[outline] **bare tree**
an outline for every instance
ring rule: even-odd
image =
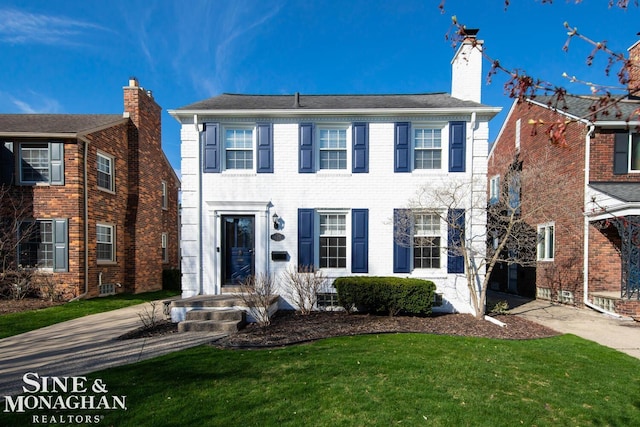
[[[553,220],[567,205],[565,191],[571,180],[580,179],[559,173],[546,173],[550,170],[560,170],[558,156],[554,159],[549,151],[542,157],[523,158],[518,155],[500,170],[506,170],[496,199],[487,202],[486,192],[481,190],[486,188],[486,182],[475,182],[450,180],[442,186],[424,185],[402,215],[396,216],[396,243],[406,246],[423,246],[422,237],[415,233],[416,225],[421,226],[422,215],[432,215],[448,228],[449,235],[457,236],[449,244],[441,246],[440,250],[448,255],[461,257],[464,265],[464,273],[471,306],[477,317],[483,317],[486,311],[486,296],[491,272],[498,263],[536,266],[536,253],[539,241],[536,225]],[[537,188],[544,188],[546,197],[542,198],[531,197],[533,201],[523,203],[522,193],[536,194]],[[579,229],[564,232],[579,233]]]
[[[275,290],[275,281],[273,276],[264,273],[254,276],[249,276],[241,285],[241,292],[239,295],[247,307],[249,314],[260,326],[264,328],[270,324],[270,315],[269,310],[276,297]]]
[[[316,305],[317,301],[317,295],[323,288],[327,279],[322,272],[313,266],[302,266],[298,269],[291,267],[283,273],[283,281],[287,286],[286,291],[291,300],[297,305],[302,315],[310,314]]]

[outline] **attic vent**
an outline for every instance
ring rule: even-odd
[[[294,108],[299,108],[300,106],[300,96],[299,92],[296,92],[294,96]]]

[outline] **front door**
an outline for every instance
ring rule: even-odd
[[[255,271],[255,216],[230,216],[222,216],[222,261],[223,269],[222,273],[223,281],[223,285],[238,285],[243,283],[249,276],[253,276]]]

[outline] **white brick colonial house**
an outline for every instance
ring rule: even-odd
[[[463,43],[453,59],[452,94],[442,93],[404,95],[254,95],[222,94],[169,112],[182,124],[182,297],[220,294],[249,275],[268,274],[278,278],[284,270],[309,264],[321,269],[329,279],[349,275],[387,275],[432,279],[443,298],[442,311],[472,312],[462,262],[446,252],[447,240],[452,238],[445,223],[425,214],[413,230],[422,239],[411,239],[411,246],[399,245],[394,238],[394,215],[406,206],[424,184],[435,188],[453,180],[470,183],[475,178],[482,188],[475,188],[478,194],[486,193],[488,123],[501,109],[480,104],[482,69],[481,44],[473,34]],[[465,213],[468,235],[484,235],[485,214]],[[292,305],[280,291],[282,307]]]

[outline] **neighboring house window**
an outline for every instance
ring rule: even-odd
[[[225,168],[228,170],[232,169],[249,170],[253,169],[253,129],[245,128],[225,128],[224,140],[225,154]]]
[[[538,260],[543,261],[549,261],[554,259],[555,241],[555,224],[553,223],[538,225],[538,239],[537,256]]]
[[[441,169],[442,153],[442,129],[438,128],[422,128],[418,127],[413,129],[414,166],[414,169]]]
[[[494,204],[498,202],[500,197],[500,176],[495,176],[490,179],[490,196],[489,196],[491,205],[492,204]]]
[[[162,209],[168,209],[168,198],[167,183],[164,181],[161,182],[162,200]]]
[[[110,191],[114,191],[114,164],[113,157],[101,153],[97,153],[97,184],[99,188],[104,189]]]
[[[347,169],[347,128],[319,128],[318,132],[319,144],[319,169]]]
[[[439,216],[434,214],[417,213],[414,217],[413,258],[414,268],[440,268],[441,239],[440,222]]]
[[[309,267],[318,268],[350,268],[351,273],[368,273],[368,209],[335,210],[331,211],[326,210],[302,209],[298,210],[298,265],[302,272]]]
[[[631,135],[630,144],[631,144],[630,148],[629,169],[631,171],[640,172],[640,134],[636,133]]]
[[[516,214],[520,214],[521,200],[521,182],[520,173],[514,170],[509,177],[508,193],[509,201],[509,206]]]
[[[24,267],[32,267],[52,269],[55,271],[67,271],[68,256],[67,247],[68,249],[67,219],[55,219],[53,220],[45,220],[25,221],[20,224],[18,232],[18,263]]]
[[[97,224],[97,260],[100,262],[111,262],[115,261],[115,245],[114,226],[111,225]]]
[[[321,268],[346,268],[347,255],[346,218],[346,214],[321,213],[319,216],[320,229],[319,248],[319,259]]]
[[[37,143],[19,143],[19,150],[20,174],[20,183],[25,184],[31,184],[42,183],[58,185],[64,184],[64,148],[62,143],[39,142]]]
[[[162,255],[162,259],[164,263],[168,262],[168,252],[167,248],[168,244],[168,234],[166,233],[162,233],[161,240]]]

